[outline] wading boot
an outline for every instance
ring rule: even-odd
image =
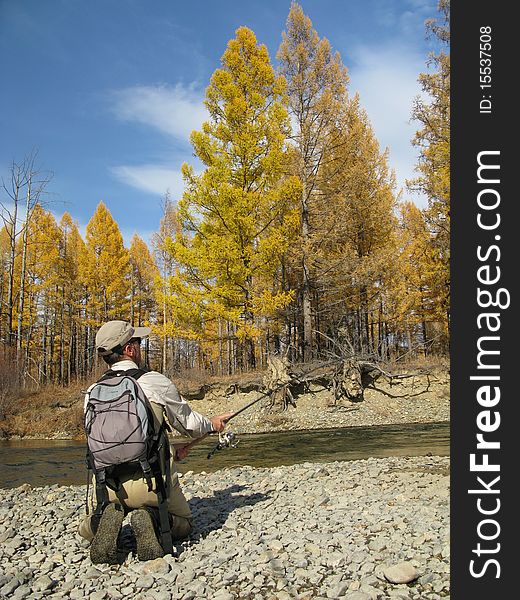
[[[140,561],[145,561],[152,560],[164,556],[164,552],[162,547],[158,540],[155,529],[153,516],[146,508],[134,510],[131,514],[130,520],[133,531],[135,535],[137,546],[137,556]]]
[[[117,543],[118,537],[124,516],[124,512],[121,506],[111,503],[105,509],[101,517],[97,531],[90,547],[90,556],[92,563],[97,564],[105,563],[112,564],[118,564]]]

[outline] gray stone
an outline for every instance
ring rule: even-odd
[[[17,599],[27,598],[27,597],[31,595],[32,591],[30,586],[25,584],[24,585],[17,587],[12,596],[12,598]]]
[[[144,574],[165,574],[169,572],[171,567],[169,563],[163,558],[157,558],[157,559],[144,562],[141,571]]]
[[[235,600],[235,595],[232,593],[225,590],[221,590],[216,592],[213,598],[213,600]]]
[[[95,567],[89,567],[85,574],[85,578],[90,579],[94,579],[99,577],[103,574],[102,571]]]
[[[16,578],[12,578],[8,583],[4,584],[4,585],[0,590],[0,596],[7,597],[8,597],[13,594],[14,590],[16,590],[21,584],[21,583],[20,579]]]
[[[343,581],[332,587],[327,591],[327,598],[335,599],[341,597],[345,595],[348,589],[349,585],[347,581]]]
[[[154,583],[154,578],[150,575],[146,575],[141,577],[135,582],[135,587],[139,589],[148,589],[152,587]]]
[[[416,569],[411,563],[407,562],[402,562],[392,566],[384,570],[384,576],[389,582],[397,584],[408,583],[416,579],[419,575]]]
[[[186,568],[177,575],[176,583],[180,586],[183,586],[191,582],[195,577],[195,572],[193,568]]]
[[[0,543],[4,543],[9,539],[15,535],[15,532],[13,528],[9,527],[4,531],[4,532],[0,534]]]
[[[350,592],[346,595],[345,596],[345,600],[371,600],[371,596],[361,591],[353,591],[355,592]]]
[[[172,595],[169,591],[163,590],[159,590],[155,591],[154,589],[153,596],[153,600],[171,600],[172,596]]]
[[[50,577],[45,574],[37,579],[32,583],[32,587],[34,591],[38,592],[42,592],[48,590],[52,587],[54,583]]]

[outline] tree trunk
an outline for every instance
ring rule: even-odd
[[[14,282],[15,270],[16,248],[16,225],[18,209],[18,202],[16,201],[14,206],[12,230],[10,233],[10,266],[7,303],[7,341],[10,346],[14,345],[14,332],[13,327],[14,305]]]
[[[289,372],[289,364],[286,357],[269,356],[267,360],[267,372],[263,380],[264,386],[271,392],[270,399],[270,407],[276,411],[283,411],[287,409],[289,404],[295,407],[296,405],[290,389],[290,385],[293,379]]]
[[[426,321],[423,319],[421,323],[422,334],[423,344],[423,352],[424,356],[427,356],[428,352],[427,344],[428,340],[427,335],[427,330]]]
[[[302,213],[301,218],[302,222],[301,226],[303,251],[302,256],[302,269],[303,273],[302,292],[303,332],[303,359],[305,363],[312,359],[313,342],[311,303],[311,285],[307,252],[307,246],[309,243],[310,230],[309,225],[309,212],[306,181],[303,185],[301,205],[302,209]]]

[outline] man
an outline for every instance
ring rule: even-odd
[[[90,555],[93,563],[117,563],[117,539],[126,510],[131,512],[130,521],[137,541],[137,553],[139,560],[150,560],[163,556],[164,552],[155,532],[158,517],[157,494],[150,490],[141,470],[135,470],[120,477],[121,488],[116,492],[109,488],[109,504],[103,512],[95,536],[91,524],[91,516],[87,516],[79,526],[79,534],[91,542]],[[145,372],[137,381],[150,402],[154,415],[154,426],[158,429],[165,418],[169,425],[184,435],[196,438],[211,432],[222,432],[231,413],[208,418],[191,409],[189,405],[180,395],[175,385],[165,376],[155,371]],[[140,344],[142,339],[148,336],[151,331],[148,327],[132,327],[128,322],[117,320],[103,324],[96,335],[96,350],[113,371],[125,371],[140,367],[142,362]],[[192,513],[181,489],[173,461],[176,452],[172,451],[168,501],[172,539],[177,540],[187,537],[192,528]],[[181,451],[176,455],[182,458],[186,455]]]

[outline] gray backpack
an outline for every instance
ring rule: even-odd
[[[173,552],[167,506],[169,475],[168,471],[170,454],[165,421],[157,432],[154,426],[153,410],[137,379],[146,372],[140,368],[124,371],[107,371],[89,391],[85,412],[85,430],[87,441],[87,466],[95,476],[97,505],[91,520],[93,532],[97,530],[102,513],[109,503],[107,486],[118,492],[121,487],[120,478],[130,472],[141,470],[150,490],[156,491],[158,499],[159,517],[163,550],[168,554]]]

